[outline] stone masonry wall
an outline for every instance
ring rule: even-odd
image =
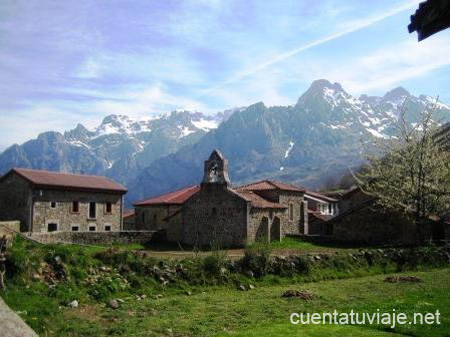
[[[58,231],[72,231],[72,226],[78,226],[80,232],[84,232],[89,231],[89,227],[95,226],[95,231],[105,231],[105,226],[111,226],[111,231],[120,231],[122,222],[122,196],[118,194],[68,191],[50,190],[42,190],[42,196],[39,190],[34,191],[33,220],[32,232],[47,232],[47,227],[48,223],[58,223]],[[96,202],[96,219],[89,219],[89,202]],[[72,206],[73,201],[79,201],[79,212],[73,213]],[[106,202],[112,203],[112,213],[106,213]],[[56,202],[56,208],[51,208],[51,202]]]
[[[168,222],[164,220],[170,215],[178,211],[182,207],[178,205],[150,205],[148,206],[138,206],[135,208],[136,216],[136,228],[140,230],[158,230],[167,229]],[[143,216],[145,212],[145,221]]]
[[[167,240],[170,242],[182,242],[183,236],[182,237],[183,229],[183,214],[181,210],[174,215],[170,218],[167,224],[167,231],[166,229]]]
[[[286,207],[286,211],[281,213],[280,214],[281,229],[282,231],[281,235],[283,237],[290,234],[292,235],[303,234],[304,228],[304,222],[308,220],[303,213],[302,215],[302,204],[304,200],[304,194],[301,192],[295,192],[272,190],[266,191],[254,191],[263,197],[272,201],[277,202],[281,204]],[[289,220],[288,209],[289,203],[293,203],[293,211],[294,209],[293,221]]]
[[[136,243],[146,243],[150,241],[154,235],[156,231],[123,231],[121,232],[63,232],[41,233],[30,233],[29,236],[33,239],[44,244],[55,243],[65,243],[88,244],[95,245],[100,244],[125,243],[123,244]]]
[[[8,237],[7,238],[11,237],[15,235],[15,233],[20,232],[20,221],[3,221],[1,222],[0,223],[0,238],[4,236]]]
[[[249,229],[248,227],[247,235],[248,237],[247,242],[263,241],[274,241],[275,237],[271,237],[271,230],[274,223],[275,218],[278,217],[282,226],[284,220],[280,220],[288,217],[286,216],[287,210],[285,209],[276,209],[272,210],[268,209],[262,209],[252,208],[250,214]]]
[[[15,174],[12,174],[5,178],[0,184],[0,221],[13,221],[15,220],[20,221],[21,225],[20,231],[30,231],[30,219],[31,191],[28,183]]]
[[[374,244],[406,244],[415,243],[417,239],[416,232],[412,221],[408,220],[403,217],[390,212],[386,213],[373,204],[331,221],[332,225],[332,234],[331,238],[333,242],[353,243]]]
[[[183,213],[183,225],[182,242],[194,244],[208,245],[212,243],[217,242],[224,246],[240,246],[244,245],[247,239],[247,228],[249,209],[248,203],[221,184],[211,184],[203,188],[185,203]]]
[[[294,212],[293,217],[293,221],[289,220],[288,210],[284,213],[281,219],[282,229],[282,235],[283,237],[289,234],[302,234],[303,228],[303,222],[304,220],[302,214],[302,203],[304,199],[303,194],[284,192],[280,196],[280,204],[288,207],[289,203],[293,203],[293,210]]]

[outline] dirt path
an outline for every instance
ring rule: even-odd
[[[162,258],[171,258],[178,259],[191,258],[196,256],[200,256],[204,257],[212,253],[203,251],[198,253],[197,254],[191,251],[165,251],[145,250],[145,255],[149,257]],[[333,254],[341,250],[336,249],[335,250],[327,248],[321,249],[320,248],[313,250],[286,249],[273,250],[271,256],[279,256],[311,254]],[[231,249],[226,251],[229,258],[234,259],[238,259],[244,256],[244,249]]]

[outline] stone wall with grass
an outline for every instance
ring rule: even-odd
[[[5,221],[1,222],[0,220],[0,237],[7,236],[5,237],[10,237],[14,235],[16,234],[14,233],[20,232],[20,221]]]
[[[65,243],[88,244],[92,245],[103,244],[122,243],[126,244],[133,243],[148,243],[153,237],[156,232],[154,231],[122,231],[120,232],[63,232],[41,233],[30,233],[29,237],[34,240],[44,244],[55,243]]]

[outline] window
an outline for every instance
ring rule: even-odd
[[[95,232],[96,230],[96,226],[89,226],[89,231],[91,232]]]
[[[141,215],[141,219],[144,224],[146,220],[146,215],[145,211],[142,211]]]
[[[72,232],[78,232],[79,230],[79,226],[72,226],[71,229]]]
[[[49,232],[53,232],[57,231],[58,227],[57,223],[48,223],[47,231]]]
[[[50,207],[54,209],[55,207],[56,209],[56,202],[52,201],[51,203],[50,201]]]
[[[94,202],[90,202],[89,205],[89,218],[91,219],[95,219],[96,217],[96,203]]]
[[[110,225],[106,225],[105,227],[105,231],[109,232],[110,230],[111,232],[111,226]]]
[[[294,205],[293,203],[289,203],[289,210],[288,208],[289,214],[289,220],[292,221],[294,220]]]
[[[73,201],[72,204],[72,212],[77,213],[79,212],[79,202],[77,201]]]
[[[112,204],[111,202],[107,202],[106,205],[106,213],[112,213]]]

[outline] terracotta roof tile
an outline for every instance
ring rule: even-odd
[[[247,191],[276,190],[289,191],[300,192],[304,192],[305,190],[290,184],[280,182],[276,181],[266,180],[261,180],[263,181],[259,181],[241,186],[236,188],[237,191]]]
[[[134,209],[126,209],[128,210],[124,210],[122,217],[123,218],[127,218],[135,215],[135,213]]]
[[[37,170],[17,168],[13,168],[7,175],[3,176],[3,178],[12,173],[16,173],[17,174],[38,188],[49,188],[85,190],[111,192],[124,194],[128,190],[123,186],[105,177],[88,175],[74,174]]]
[[[252,206],[256,208],[264,208],[281,209],[285,209],[286,207],[284,205],[270,201],[258,195],[251,191],[235,191],[237,190],[233,191],[246,200],[251,202]]]
[[[306,196],[309,195],[316,198],[321,199],[325,201],[333,202],[337,202],[338,200],[334,198],[332,198],[323,194],[315,192],[310,191],[306,191],[305,194]]]
[[[188,187],[172,192],[157,196],[135,203],[134,206],[158,205],[164,204],[169,205],[173,204],[174,205],[180,205],[184,203],[184,202],[201,189],[198,185]]]

